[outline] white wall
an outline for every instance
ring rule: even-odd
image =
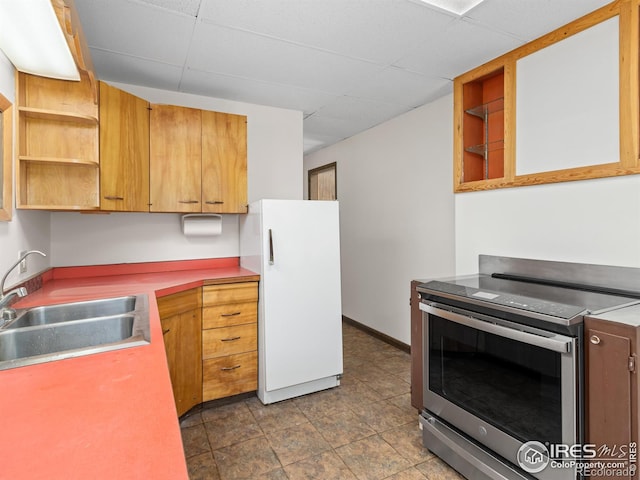
[[[0,277],[4,274],[9,267],[18,260],[18,252],[24,250],[38,249],[48,254],[50,241],[49,226],[50,213],[45,212],[17,210],[14,209],[11,222],[0,222]],[[0,92],[13,103],[15,103],[15,71],[13,66],[0,50]],[[28,269],[26,273],[20,275],[17,271],[12,273],[7,279],[6,288],[18,283],[25,279],[49,267],[49,258],[43,258],[39,256],[31,256],[28,260]]]
[[[478,269],[477,255],[483,254],[636,267],[640,267],[640,175],[495,190],[483,192],[457,194],[455,198],[456,224],[456,265],[458,274],[475,273]]]
[[[306,184],[306,170],[337,161],[338,200],[340,207],[342,286],[343,314],[376,330],[408,344],[410,340],[409,308],[410,280],[454,275],[454,199],[452,191],[452,96],[449,95],[346,140],[305,157],[303,184]]]
[[[70,212],[52,213],[51,248],[53,255],[52,264],[56,266],[156,261],[183,259],[227,257],[239,255],[239,231],[237,215],[223,215],[223,234],[218,237],[187,238],[180,232],[180,214],[138,214],[130,213],[103,215],[86,215]],[[154,103],[163,103],[247,115],[248,120],[248,197],[250,202],[263,198],[302,199],[302,116],[301,112],[137,86],[113,83],[113,85]]]

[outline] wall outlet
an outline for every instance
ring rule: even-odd
[[[20,266],[19,271],[21,274],[27,272],[27,259],[25,258],[20,262]],[[19,258],[26,254],[27,251],[19,251]]]

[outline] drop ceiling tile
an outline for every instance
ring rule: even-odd
[[[195,30],[192,46],[186,66],[191,69],[254,79],[261,81],[301,87],[330,93],[341,94],[344,89],[356,84],[382,68],[374,64],[337,55],[237,30],[221,27],[203,22],[199,22]]]
[[[468,17],[486,26],[515,35],[522,39],[529,41],[539,37],[611,2],[607,0],[520,0],[516,2],[512,0],[487,0],[469,12]]]
[[[411,109],[405,105],[393,104],[347,96],[342,96],[328,103],[317,112],[313,117],[317,115],[324,117],[347,119],[356,123],[360,126],[365,125],[368,127],[375,125],[383,121],[394,117]]]
[[[178,90],[183,68],[171,65],[147,60],[92,48],[90,53],[99,79],[169,90]]]
[[[452,91],[452,84],[451,80],[443,78],[426,76],[394,67],[389,67],[345,93],[350,96],[390,103],[405,105],[412,108],[423,105]]]
[[[189,47],[193,29],[196,22],[195,18],[146,5],[125,0],[75,0],[82,25],[89,46],[157,61],[182,66]]]
[[[304,129],[303,142],[303,148],[304,154],[308,154],[314,151],[318,150],[327,146],[341,141],[344,137],[321,135],[308,130],[305,125]]]
[[[396,66],[429,76],[438,76],[448,78],[453,78],[490,60],[516,48],[524,43],[510,35],[504,34],[470,22],[463,19],[450,24],[444,33],[431,41],[416,46],[407,56],[395,63]]]
[[[180,89],[185,92],[233,100],[302,111],[306,114],[312,113],[337,96],[318,91],[259,81],[249,78],[244,78],[186,69],[183,74]]]
[[[352,136],[371,127],[370,122],[365,119],[360,119],[356,120],[343,118],[325,116],[316,114],[304,119],[303,128],[305,135],[309,135],[315,138],[330,137],[341,139],[347,138]]]
[[[404,0],[293,0],[239,0],[229,1],[203,0],[200,17],[208,22],[223,25],[337,53],[351,57],[369,60],[381,64],[389,64],[398,59],[398,53],[420,39],[424,31],[441,31],[453,20],[452,16],[426,8],[413,2]]]
[[[162,8],[187,15],[194,17],[198,16],[198,11],[200,6],[201,0],[138,0],[139,2]]]

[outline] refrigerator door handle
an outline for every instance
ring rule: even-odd
[[[274,253],[273,242],[272,229],[269,229],[269,263],[270,265],[274,265]]]

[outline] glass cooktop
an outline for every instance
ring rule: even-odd
[[[569,319],[590,313],[595,314],[630,305],[640,303],[640,299],[621,295],[616,295],[559,286],[547,285],[518,280],[498,278],[487,275],[475,275],[441,280],[435,280],[424,283],[418,287],[421,292],[436,294],[441,293],[447,296],[462,297],[473,301],[473,303],[484,302],[565,319]]]

